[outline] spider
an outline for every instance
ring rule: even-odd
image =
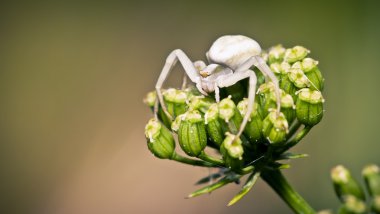
[[[248,37],[241,35],[226,35],[218,38],[212,45],[206,55],[209,64],[207,65],[202,60],[192,62],[186,54],[182,50],[178,49],[171,52],[168,56],[165,64],[155,86],[158,98],[154,110],[155,117],[157,117],[159,103],[166,115],[171,119],[173,119],[166,109],[161,89],[164,83],[175,64],[179,61],[184,69],[185,73],[183,86],[186,85],[186,75],[195,84],[197,89],[204,95],[208,96],[208,93],[215,92],[215,98],[216,102],[220,102],[219,88],[228,87],[233,85],[242,79],[249,78],[248,101],[247,111],[244,116],[238,132],[235,136],[235,139],[239,138],[243,131],[250,117],[254,104],[257,79],[255,72],[250,68],[253,66],[257,67],[263,74],[266,78],[266,81],[271,80],[275,85],[274,89],[276,96],[277,112],[280,112],[280,93],[278,80],[266,63],[260,56],[261,48],[259,44],[254,40]]]

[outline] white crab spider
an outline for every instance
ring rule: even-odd
[[[259,44],[254,40],[245,36],[239,35],[227,35],[219,38],[213,43],[210,49],[206,54],[209,64],[208,66],[202,61],[198,61],[192,62],[182,50],[178,49],[171,52],[167,58],[161,73],[155,86],[158,98],[154,111],[156,118],[158,110],[158,103],[162,106],[163,111],[172,119],[165,106],[161,89],[163,84],[177,61],[179,61],[183,67],[187,76],[195,83],[197,88],[202,94],[206,95],[211,92],[215,91],[215,98],[218,103],[220,99],[219,88],[228,87],[233,85],[242,79],[249,78],[248,104],[246,114],[244,115],[242,123],[236,136],[236,138],[240,137],[248,121],[253,108],[254,103],[257,79],[255,72],[250,69],[253,66],[257,67],[268,80],[268,78],[275,84],[275,92],[277,100],[277,112],[280,112],[280,95],[279,91],[278,80],[266,63],[260,56],[261,48]]]

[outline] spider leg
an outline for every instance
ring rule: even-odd
[[[154,107],[154,112],[156,119],[157,117],[159,104],[161,105],[163,110],[168,117],[172,120],[173,120],[172,116],[169,113],[164,102],[163,96],[161,90],[163,84],[169,75],[172,69],[179,60],[181,64],[185,71],[185,74],[189,77],[192,82],[197,83],[197,88],[199,89],[200,87],[200,93],[205,93],[200,86],[201,77],[197,69],[194,64],[182,50],[178,49],[176,49],[169,54],[166,60],[166,62],[157,81],[156,86],[155,86],[158,99],[157,103]]]
[[[181,90],[182,90],[186,89],[187,85],[187,77],[186,73],[184,73],[182,81]]]
[[[235,72],[241,72],[246,70],[253,66],[255,66],[265,75],[263,76],[268,76],[270,80],[274,83],[274,90],[276,97],[277,111],[279,114],[281,107],[281,100],[279,84],[278,78],[277,78],[263,59],[259,56],[253,56],[240,65],[239,68],[237,68]]]
[[[193,63],[198,72],[205,68],[206,66],[206,65],[203,61],[199,60],[197,61],[196,61]],[[186,89],[187,85],[187,79],[188,81],[187,74],[188,73],[184,73],[181,87],[182,90]]]
[[[237,82],[243,79],[248,78],[249,78],[248,102],[247,111],[243,118],[243,120],[239,128],[239,130],[236,136],[238,139],[243,132],[252,112],[254,104],[256,91],[257,78],[255,72],[249,69],[246,69],[248,70],[236,72],[231,75],[227,76],[224,78],[219,80],[218,82],[218,86],[221,87],[227,87],[233,85]]]

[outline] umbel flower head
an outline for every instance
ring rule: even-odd
[[[287,49],[278,44],[262,56],[279,81],[280,91],[280,98],[278,102],[274,84],[253,67],[252,69],[258,77],[257,86],[257,91],[252,111],[243,133],[239,133],[239,129],[248,110],[247,90],[248,86],[246,81],[241,81],[228,88],[221,88],[220,94],[221,98],[220,102],[216,102],[213,94],[206,96],[201,95],[199,91],[193,87],[181,89],[170,88],[162,91],[167,113],[162,106],[158,106],[157,116],[149,121],[145,129],[149,150],[158,158],[174,160],[183,163],[197,166],[219,168],[218,172],[201,179],[197,184],[204,184],[215,181],[188,196],[192,197],[211,192],[230,183],[237,183],[243,176],[248,175],[247,180],[241,191],[232,199],[229,205],[233,204],[242,198],[252,187],[260,176],[270,184],[272,177],[267,175],[278,170],[289,168],[289,164],[285,164],[281,161],[307,156],[303,154],[293,154],[287,151],[300,142],[316,124],[320,122],[323,116],[323,110],[324,99],[322,93],[324,80],[318,66],[318,62],[308,56],[309,50],[301,46],[297,46]],[[152,108],[159,103],[155,92],[150,92],[145,99],[145,103]],[[175,148],[176,141],[187,158],[176,153]],[[346,192],[345,188],[337,187],[342,194]],[[368,176],[368,183],[373,184],[372,177]],[[214,150],[213,157],[206,151]],[[277,102],[282,104],[277,110]]]
[[[331,170],[331,176],[336,194],[341,202],[342,204],[339,208],[338,213],[359,214],[369,213],[373,213],[377,214],[380,213],[380,168],[376,165],[372,164],[365,167],[362,171],[362,175],[365,185],[364,189],[359,182],[351,175],[350,171],[343,166],[339,165],[335,167]],[[367,190],[368,194],[365,194],[365,190]]]

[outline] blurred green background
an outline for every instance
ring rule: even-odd
[[[335,164],[345,164],[358,177],[363,166],[368,163],[380,164],[379,115],[379,95],[380,5],[378,1],[166,1],[109,1],[81,2],[75,1],[2,3],[0,19],[0,54],[1,68],[0,75],[1,113],[0,158],[1,173],[0,192],[1,196],[0,213],[97,214],[146,213],[292,213],[265,183],[260,181],[242,201],[233,207],[226,207],[226,203],[240,189],[234,184],[209,195],[193,199],[183,199],[186,195],[197,188],[193,184],[198,178],[207,174],[208,170],[155,159],[147,149],[143,132],[145,123],[153,115],[142,102],[144,95],[152,89],[169,52],[176,48],[182,49],[194,60],[205,59],[205,53],[216,38],[226,34],[242,34],[256,39],[264,49],[279,43],[286,46],[303,45],[312,51],[311,56],[320,61],[320,67],[326,79],[325,87],[326,109],[324,119],[294,151],[310,153],[310,158],[293,161],[291,169],[285,170],[291,183],[316,209],[337,208],[337,203],[329,177],[329,171]],[[177,85],[182,74],[178,72],[171,77],[168,85]]]

